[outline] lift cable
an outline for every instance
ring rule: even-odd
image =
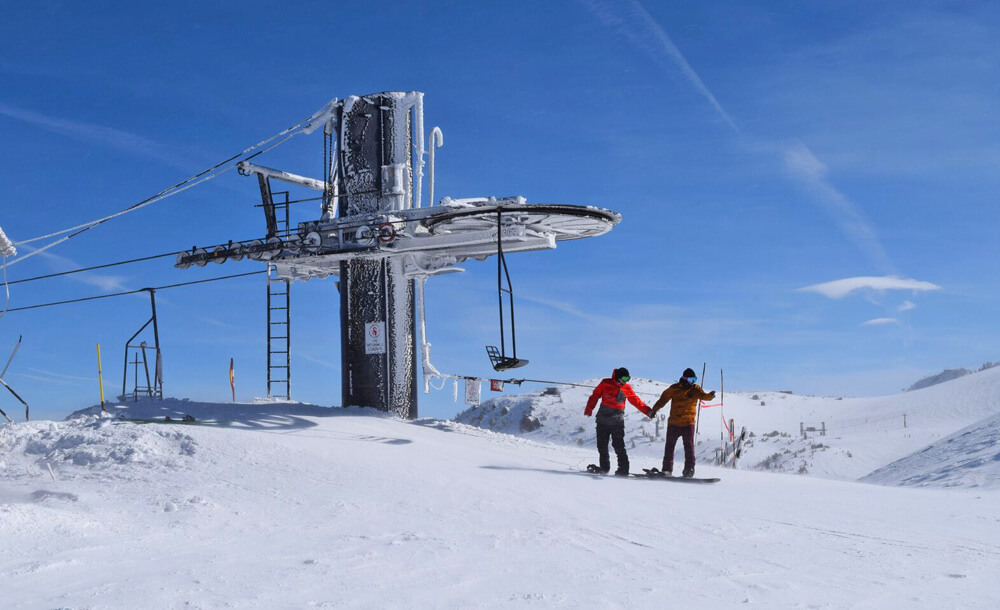
[[[118,262],[110,263],[89,267],[50,274],[15,280],[7,282],[8,286],[42,279],[46,279],[111,267],[139,262],[172,256],[176,256],[179,252],[171,252],[162,254],[143,257]]]
[[[8,309],[8,313],[12,312],[81,302],[114,297],[135,294],[152,290],[156,291],[187,286],[256,275],[265,274],[265,269],[256,271],[212,278],[156,287],[149,287],[136,290],[69,300],[56,302],[46,303]]]
[[[209,180],[226,171],[235,167],[237,159],[246,160],[251,159],[280,145],[298,133],[311,133],[318,122],[325,122],[329,117],[336,100],[335,99],[303,121],[251,146],[228,158],[156,194],[113,214],[45,235],[16,242],[13,245],[22,245],[67,234],[63,237],[10,261],[11,265],[36,255],[103,223],[147,206]]]

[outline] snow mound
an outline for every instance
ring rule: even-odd
[[[39,471],[45,474],[50,467],[58,470],[60,479],[71,478],[133,478],[137,472],[187,468],[191,457],[197,453],[197,444],[192,437],[175,428],[154,425],[142,426],[118,421],[110,417],[89,416],[76,418],[65,422],[25,422],[10,426],[0,444],[5,460],[1,464],[7,478],[35,477]]]
[[[905,458],[896,461],[876,471],[860,480],[871,483],[912,486],[967,487],[1000,489],[1000,415],[995,415],[974,424]]]

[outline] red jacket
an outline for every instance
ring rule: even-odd
[[[588,400],[584,414],[588,416],[592,415],[593,411],[599,400],[601,405],[614,409],[624,410],[626,399],[644,414],[649,415],[650,409],[635,393],[629,384],[621,384],[616,380],[618,369],[615,369],[611,378],[605,378],[599,383]]]

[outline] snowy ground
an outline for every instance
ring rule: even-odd
[[[544,444],[450,422],[405,422],[358,411],[294,405],[211,405],[166,400],[154,412],[216,419],[220,425],[139,424],[92,416],[65,422],[18,423],[0,431],[0,574],[4,608],[450,608],[489,607],[884,608],[988,608],[1000,606],[1000,493],[991,490],[906,488],[700,466],[699,474],[723,477],[718,485],[689,485],[660,481],[592,476],[576,472],[593,459],[593,449]],[[133,409],[134,417],[155,414]]]

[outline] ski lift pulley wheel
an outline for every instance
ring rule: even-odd
[[[525,359],[521,359],[502,356],[499,349],[495,346],[486,346],[486,350],[490,359],[492,365],[495,371],[499,372],[515,368],[519,368],[526,365],[530,362]]]
[[[541,234],[553,234],[557,242],[601,235],[607,232],[620,221],[620,214],[599,208],[559,204],[525,204],[520,206],[502,205],[489,205],[466,209],[461,208],[433,215],[423,220],[422,224],[433,234],[488,230],[497,227],[497,212],[503,212],[505,224],[522,225],[533,232]]]

